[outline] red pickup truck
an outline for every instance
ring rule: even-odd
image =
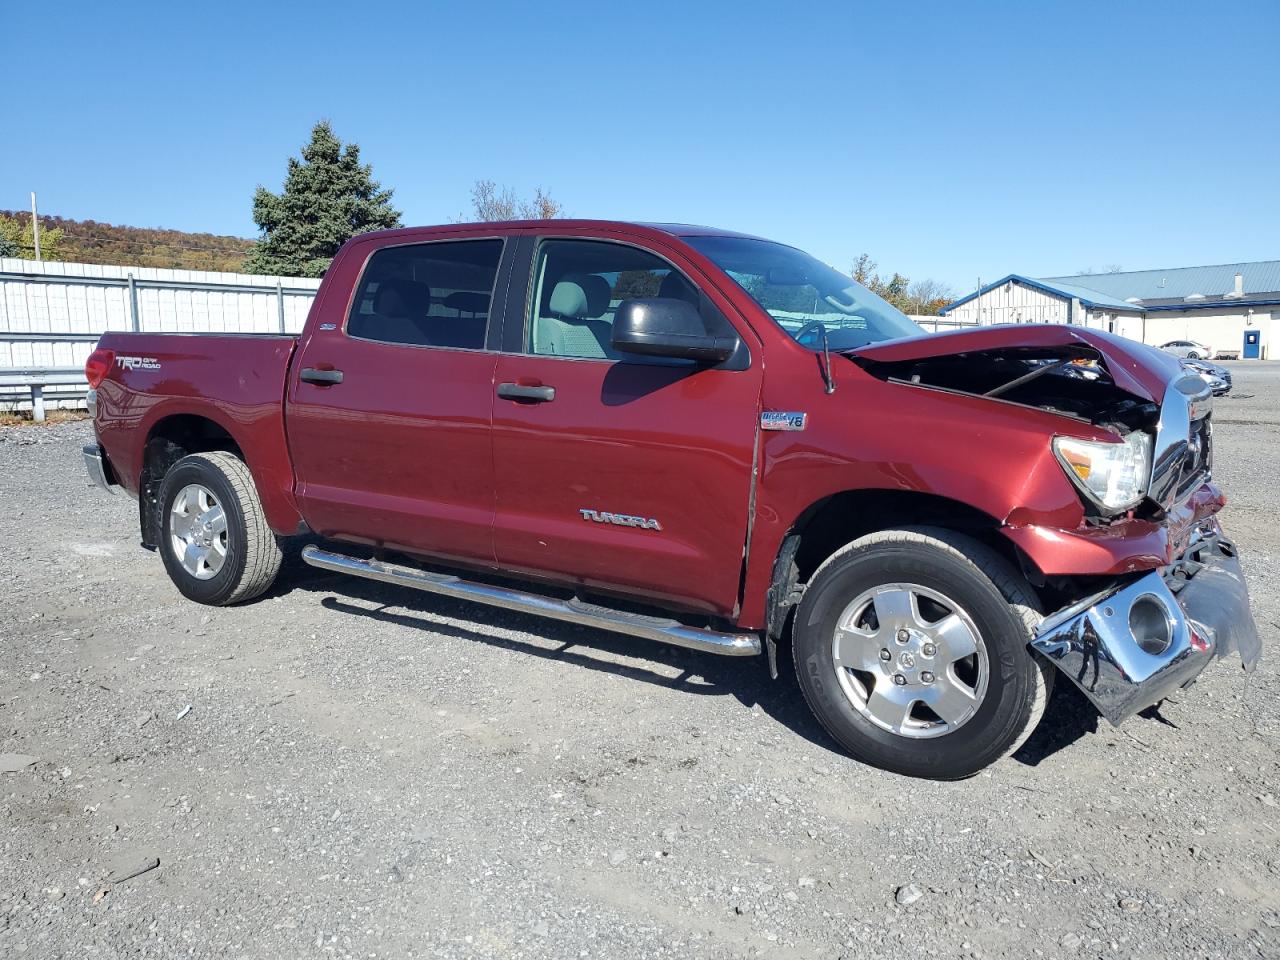
[[[1235,550],[1215,517],[1225,500],[1211,480],[1211,399],[1203,381],[1155,348],[1069,325],[997,326],[931,336],[870,291],[793,247],[726,231],[676,225],[550,220],[405,229],[356,236],[337,254],[299,337],[107,333],[87,363],[97,440],[84,454],[92,478],[137,497],[143,545],[157,550],[179,591],[202,604],[233,604],[261,595],[277,576],[284,537],[311,534],[302,559],[314,566],[726,655],[765,655],[776,677],[776,646],[789,643],[803,695],[832,738],[856,758],[900,773],[937,778],[966,777],[1015,749],[1039,722],[1055,676],[1065,674],[1115,724],[1193,681],[1212,659],[1236,652],[1251,670],[1260,648]]]

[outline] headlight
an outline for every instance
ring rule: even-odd
[[[1121,442],[1098,442],[1058,436],[1053,442],[1054,451],[1068,475],[1091,500],[1108,512],[1118,512],[1136,505],[1145,496],[1150,478],[1152,439],[1148,433],[1139,431],[1128,434]]]

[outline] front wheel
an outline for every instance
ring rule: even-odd
[[[275,536],[268,525],[252,477],[245,463],[230,453],[218,452],[192,454],[175,463],[165,476],[160,491],[161,527],[160,550],[168,575],[183,595],[202,604],[225,606],[252,599],[268,589],[277,575],[283,557]]]
[[[1036,599],[1014,569],[996,553],[974,539],[935,527],[883,531],[857,540],[834,554],[811,578],[794,621],[794,658],[802,691],[816,716],[836,741],[858,760],[901,774],[947,780],[970,776],[1016,749],[1031,734],[1044,711],[1052,681],[1052,667],[1029,651],[1030,631],[1037,620]]]

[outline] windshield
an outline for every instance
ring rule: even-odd
[[[831,349],[852,349],[885,340],[921,335],[924,331],[899,310],[858,283],[799,250],[774,242],[740,237],[698,236],[684,238],[687,243],[712,260],[767,312],[780,327],[804,346],[821,350],[824,329]]]

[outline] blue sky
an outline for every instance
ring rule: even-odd
[[[1280,2],[876,3],[549,2],[125,4],[68,1],[0,6],[1,208],[23,208],[36,188],[43,212],[110,222],[254,236],[250,198],[257,183],[279,189],[286,161],[323,116],[343,138],[357,141],[411,224],[437,223],[463,213],[472,181],[487,177],[525,193],[543,185],[576,216],[706,223],[754,232],[803,247],[843,270],[865,250],[887,271],[941,279],[961,291],[1011,271],[1047,276],[1115,263],[1129,269],[1280,258]]]

